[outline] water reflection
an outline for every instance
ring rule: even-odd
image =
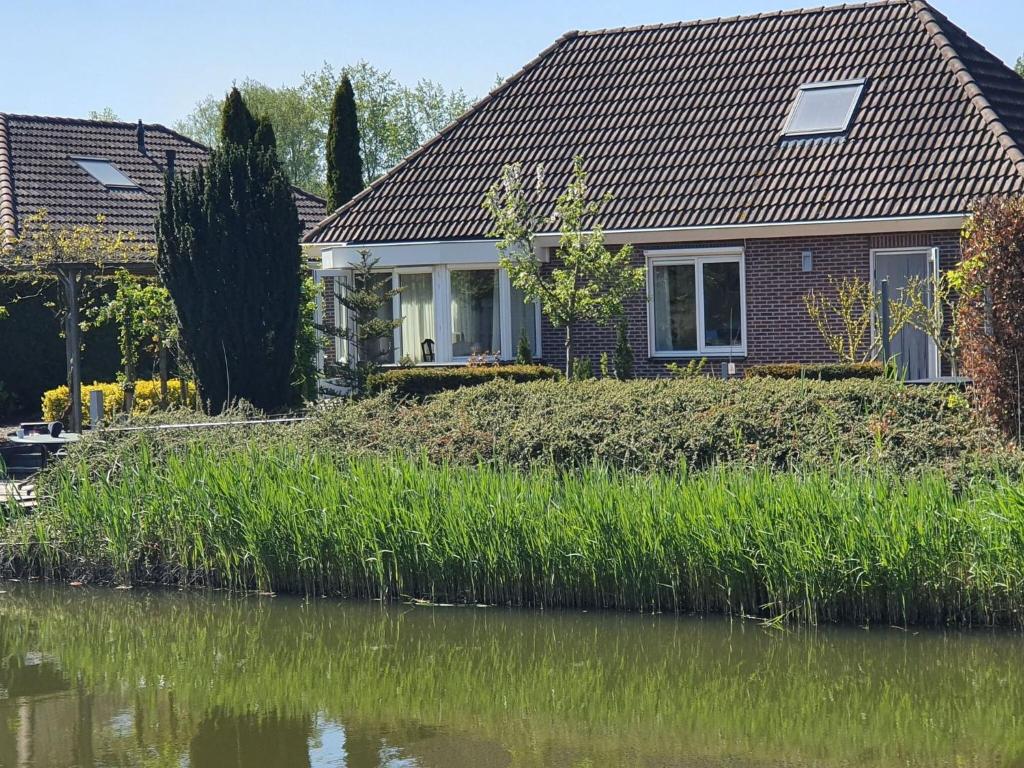
[[[818,766],[1007,766],[1024,764],[1024,641],[1016,635],[980,633],[909,633],[888,629],[777,632],[728,621],[614,615],[552,614],[468,609],[432,609],[181,594],[70,590],[12,583],[0,597],[0,766],[47,768],[117,766],[411,768],[757,765]]]

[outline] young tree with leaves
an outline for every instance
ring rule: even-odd
[[[633,378],[634,364],[634,354],[628,340],[628,323],[625,316],[620,316],[616,325],[616,342],[613,361],[615,377],[620,380],[628,380]]]
[[[150,354],[157,363],[176,339],[176,319],[174,307],[166,288],[153,280],[134,275],[121,269],[114,276],[116,290],[112,299],[87,310],[88,320],[84,327],[93,327],[111,323],[117,327],[122,366],[122,382],[125,391],[124,408],[129,414],[132,410],[135,383],[142,354]],[[162,389],[166,390],[166,367],[160,365]]]
[[[881,298],[868,281],[857,276],[838,279],[828,275],[829,292],[811,290],[804,297],[805,310],[829,348],[843,364],[860,364],[876,358],[882,350],[881,332],[871,335],[872,321],[881,315]],[[894,340],[918,310],[914,302],[917,295],[906,291],[900,295],[889,299],[889,343]]]
[[[318,328],[316,322],[316,309],[321,294],[320,287],[310,275],[302,279],[302,289],[300,305],[300,320],[296,338],[296,350],[292,376],[292,387],[296,403],[315,400],[317,395],[317,385],[319,377],[318,356],[321,348]]]
[[[289,180],[277,157],[270,125],[255,119],[235,89],[224,102],[221,147],[212,153],[206,165],[189,175],[180,175],[169,184],[159,213],[157,231],[159,273],[177,307],[182,343],[194,369],[201,398],[215,413],[243,398],[264,411],[281,410],[292,401],[291,383],[300,310],[302,266],[300,245],[301,228]]]
[[[488,236],[497,238],[501,265],[508,272],[511,283],[530,301],[538,301],[554,326],[565,329],[565,369],[567,380],[574,376],[573,325],[585,321],[603,325],[624,314],[624,302],[643,287],[645,276],[644,268],[631,266],[633,249],[629,244],[612,251],[605,246],[603,230],[598,220],[601,210],[613,198],[610,192],[591,200],[583,156],[575,156],[571,176],[567,189],[555,200],[553,215],[540,214],[545,196],[544,168],[537,166],[532,189],[528,189],[521,164],[505,165],[498,181],[488,190],[483,205],[495,223]],[[545,223],[552,221],[559,223],[560,235],[553,266],[548,270],[541,264],[534,246],[535,235]]]
[[[365,394],[370,377],[379,371],[383,362],[392,360],[394,355],[394,331],[401,326],[401,318],[391,318],[388,310],[392,305],[392,300],[402,289],[392,288],[390,273],[375,270],[378,261],[368,249],[359,250],[360,261],[353,266],[352,285],[345,285],[336,280],[335,296],[347,318],[345,324],[323,325],[323,331],[344,341],[348,347],[347,362],[339,365],[334,372],[340,378],[357,394]]]
[[[81,392],[80,354],[81,350],[81,310],[89,304],[89,289],[97,286],[96,274],[121,264],[150,261],[153,255],[153,247],[141,241],[135,233],[110,230],[103,216],[98,216],[93,223],[65,226],[52,224],[43,210],[26,218],[18,237],[4,245],[3,253],[11,270],[27,273],[40,296],[55,280],[60,286],[54,302],[48,305],[63,326],[66,347],[67,379],[73,405],[78,406]],[[72,406],[70,427],[80,428],[80,408]]]
[[[327,213],[335,211],[363,189],[363,171],[360,150],[360,140],[354,91],[348,75],[343,75],[335,92],[331,107],[331,113],[327,139]]]

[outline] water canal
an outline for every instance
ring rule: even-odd
[[[664,616],[514,611],[491,608],[417,607],[188,593],[73,588],[0,582],[0,765],[15,768],[130,766],[370,768],[467,768],[513,766],[584,768],[695,766],[1013,766],[1024,760],[1024,637],[1010,633],[911,631],[888,628],[769,629],[750,622]]]

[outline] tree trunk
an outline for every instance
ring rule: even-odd
[[[161,343],[159,354],[159,370],[161,401],[161,406],[165,408],[168,406],[168,352],[166,347]]]
[[[67,311],[65,323],[68,383],[70,392],[69,432],[81,433],[82,428],[82,410],[80,356],[81,352],[78,322],[79,317],[78,306],[78,283],[79,273],[73,268],[59,270],[59,274],[66,293]]]
[[[566,325],[565,345],[566,365],[565,370],[566,380],[570,382],[573,378],[573,348],[571,324]]]
[[[125,380],[123,388],[123,407],[124,413],[130,415],[133,409],[135,389],[134,373],[130,364],[126,364],[124,372],[125,376]]]

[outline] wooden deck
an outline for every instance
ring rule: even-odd
[[[18,483],[7,480],[0,479],[0,505],[9,502],[13,502],[27,509],[34,508],[35,504],[35,491],[34,486],[31,481]]]

